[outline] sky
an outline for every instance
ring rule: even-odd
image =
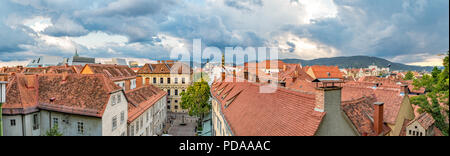
[[[437,56],[449,50],[449,0],[274,0],[94,0],[0,0],[0,64],[7,65],[24,63],[37,56],[54,56],[71,57],[76,50],[83,56],[103,58],[118,57],[156,60],[169,58],[169,53],[176,48],[192,49],[194,39],[201,39],[202,46],[213,46],[222,49],[226,47],[276,47],[280,49],[279,58],[313,59],[327,57],[364,55],[384,58],[391,61],[413,65],[442,65],[442,56]]]

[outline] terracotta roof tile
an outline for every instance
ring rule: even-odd
[[[248,82],[215,82],[212,86],[211,90],[213,97],[219,101],[225,118],[236,136],[311,136],[315,134],[320,124],[325,113],[322,113],[314,111],[315,103],[315,94],[309,93],[302,93],[281,88],[279,88],[273,93],[260,93],[260,85]],[[222,99],[225,94],[227,95]]]
[[[126,96],[128,100],[129,103],[128,108],[128,123],[132,123],[135,119],[141,115],[167,94],[168,93],[152,85],[144,85],[144,86],[130,90],[126,92]]]
[[[146,64],[140,69],[139,69],[137,73],[140,74],[171,74],[169,73],[187,74],[192,73],[193,70],[187,65],[183,63],[179,62],[174,62],[176,63],[168,63],[150,64]]]
[[[384,118],[386,122],[390,124],[394,124],[400,109],[403,99],[406,96],[401,96],[401,92],[399,88],[386,88],[380,87],[374,88],[370,86],[365,85],[345,84],[342,90],[342,102],[348,101],[352,101],[364,97],[374,97],[377,102],[384,102]]]
[[[114,81],[118,81],[123,80],[135,78],[137,75],[132,69],[125,65],[116,65],[98,64],[88,64],[84,67],[86,68],[87,66],[91,69],[93,73],[98,74],[103,74],[108,78],[109,78]]]
[[[114,84],[113,82],[102,75],[96,74],[91,75],[71,74],[48,74],[30,75],[16,74],[7,90],[7,101],[3,106],[3,114],[22,114],[31,112],[37,110],[37,108],[42,109],[89,116],[101,117],[109,99],[110,93],[121,91],[121,88]]]
[[[312,69],[312,73],[313,72],[316,79],[327,78],[338,78],[342,79],[343,77],[342,73],[341,72],[337,66],[319,66],[315,65],[308,68],[309,71],[309,68]]]

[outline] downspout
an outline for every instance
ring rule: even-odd
[[[25,128],[26,130],[25,125],[25,120],[24,115],[20,115],[22,116],[22,136],[26,136],[25,133]]]

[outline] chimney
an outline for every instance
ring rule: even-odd
[[[270,60],[266,60],[266,68],[267,70],[271,68],[270,65],[271,61]]]
[[[286,71],[287,70],[287,66],[285,65],[283,65],[283,71]]]
[[[236,68],[237,68],[235,64],[233,66],[234,70],[233,68],[233,82],[236,82],[236,76],[237,78],[236,72]]]
[[[343,114],[341,107],[341,95],[342,91],[341,87],[328,87],[324,88],[317,88],[317,91],[315,93],[315,104],[314,111],[318,114],[325,113],[327,114],[323,117],[321,125],[315,135],[318,136],[351,136],[356,135],[352,127],[348,124],[346,124],[348,119]]]
[[[402,92],[403,92],[405,96],[409,95],[409,89],[408,85],[402,85],[401,88],[402,88]]]
[[[136,88],[138,88],[142,86],[143,84],[143,77],[141,76],[137,76],[136,79]]]
[[[248,68],[248,63],[244,63],[244,78],[247,82],[248,80],[248,73],[249,75]]]
[[[377,135],[380,135],[382,133],[383,129],[383,109],[384,103],[382,102],[375,102],[374,105],[374,112],[373,116],[374,120],[374,128]]]
[[[225,71],[222,71],[221,74],[221,80],[224,81],[225,81]],[[223,70],[224,70],[224,69],[223,68]]]

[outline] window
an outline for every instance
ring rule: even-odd
[[[160,84],[163,84],[163,80],[165,79],[161,78],[160,79]]]
[[[173,83],[178,84],[178,78],[175,78],[174,82],[175,80],[175,82]]]
[[[124,111],[122,111],[120,117],[120,123],[123,124],[125,120],[125,116]]]
[[[170,105],[169,106],[168,104],[167,109],[170,110]]]
[[[131,125],[130,132],[130,136],[134,136],[134,125]]]
[[[55,126],[59,124],[59,120],[58,122],[59,119],[57,118],[53,118],[53,126]]]
[[[77,128],[78,134],[84,134],[84,123],[82,122],[77,122]]]
[[[116,96],[114,94],[111,99],[112,101],[112,105],[113,107],[116,103]]]
[[[169,100],[168,99],[167,104],[170,104],[172,102]]]
[[[115,115],[112,119],[112,131],[114,131],[117,127],[117,118]]]
[[[121,95],[119,95],[121,94],[117,95],[117,103],[121,103]]]
[[[168,95],[170,96],[171,94],[171,90],[169,90],[171,89],[167,90]]]
[[[175,89],[175,95],[178,96],[178,89]]]
[[[136,133],[138,133],[139,129],[139,121],[137,121],[136,124]],[[138,118],[138,120],[139,120],[139,119]]]
[[[10,122],[11,126],[16,126],[16,120],[15,119],[11,119]]]
[[[33,117],[33,130],[35,130],[39,129],[39,121],[38,114],[34,114]]]
[[[175,105],[175,110],[178,110],[178,105]]]
[[[157,79],[155,78],[153,78],[153,84],[156,84]]]
[[[141,117],[140,122],[140,127],[143,128],[143,121],[144,121]]]
[[[175,103],[178,103],[178,100],[175,100]]]
[[[185,84],[185,78],[182,78],[182,84]]]
[[[167,78],[167,84],[170,84],[171,83],[171,79],[169,78]]]

